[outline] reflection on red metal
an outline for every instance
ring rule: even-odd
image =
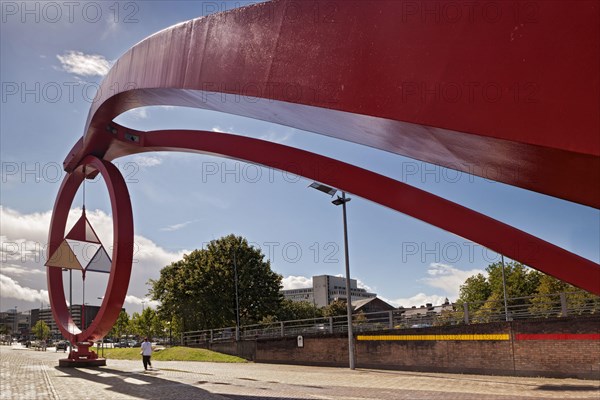
[[[495,2],[493,11],[458,2],[460,13],[448,14],[445,1],[419,2],[393,1],[343,1],[319,2],[282,0],[259,4],[182,23],[151,36],[131,48],[114,65],[104,80],[90,110],[84,133],[64,162],[69,174],[63,183],[55,207],[51,230],[51,252],[62,242],[67,211],[82,177],[81,166],[89,163],[102,173],[109,186],[115,224],[115,247],[107,297],[95,322],[76,338],[80,340],[102,336],[116,319],[127,289],[131,264],[132,227],[131,208],[121,176],[105,162],[128,154],[157,150],[189,150],[212,153],[260,163],[308,177],[374,201],[457,234],[594,293],[600,294],[600,269],[599,265],[481,214],[399,182],[344,163],[301,150],[247,138],[197,131],[164,131],[145,133],[119,126],[112,121],[125,110],[152,105],[173,105],[208,109],[260,119],[359,143],[600,209],[600,124],[597,112],[600,107],[600,15],[595,1],[565,2]],[[47,271],[54,315],[63,333],[70,322],[64,303],[59,271]]]

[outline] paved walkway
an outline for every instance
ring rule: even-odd
[[[64,353],[51,351],[39,352],[15,346],[0,346],[0,399],[77,399],[214,399],[225,400],[278,399],[313,400],[317,399],[372,400],[404,399],[417,400],[526,400],[549,399],[600,399],[600,382],[569,379],[526,378],[369,370],[350,371],[346,369],[260,364],[230,364],[153,361],[155,371],[144,372],[141,361],[108,360],[106,367],[84,369],[58,368],[58,359],[66,357]]]

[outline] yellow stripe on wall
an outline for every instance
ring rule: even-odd
[[[356,340],[363,341],[509,341],[509,334],[451,334],[449,335],[358,335]]]

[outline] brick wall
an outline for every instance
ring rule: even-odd
[[[425,328],[372,332],[376,335],[420,335],[509,334],[510,340],[461,341],[457,340],[439,341],[355,341],[356,367],[424,371],[558,377],[575,377],[587,379],[600,379],[600,340],[514,340],[520,334],[598,334],[600,330],[600,315],[583,318],[565,318]],[[304,337],[304,348],[298,348],[296,338],[283,338],[257,341],[254,361],[259,362],[313,365],[348,366],[347,335]]]

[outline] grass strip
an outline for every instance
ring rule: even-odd
[[[192,361],[211,362],[234,363],[242,363],[248,361],[238,357],[220,353],[205,349],[177,346],[153,352],[152,356],[152,360],[165,361]],[[94,349],[101,358],[103,356],[108,359],[137,360],[141,360],[140,347],[135,348],[105,348],[103,354],[101,349]]]

